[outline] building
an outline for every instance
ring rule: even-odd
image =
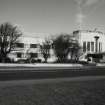
[[[42,55],[40,47],[43,43],[44,41],[45,43],[45,38],[37,37],[20,37],[18,43],[16,43],[16,46],[13,51],[11,51],[10,55],[9,53],[9,58],[16,62],[20,61],[24,61],[31,58],[37,61],[39,61],[43,62],[44,60],[43,55]],[[51,47],[50,52],[50,57],[48,58],[48,62],[54,62],[56,59],[54,52]]]
[[[9,55],[10,58],[15,61],[24,60],[28,59],[29,58],[33,58],[37,60],[37,59],[41,59],[42,61],[41,51],[40,50],[40,46],[44,41],[44,39],[37,37],[20,37],[18,43],[16,43],[16,47],[14,49]]]
[[[73,34],[72,40],[77,41],[78,41],[81,47],[79,58],[79,60],[87,61],[87,60],[86,56],[89,55],[89,56],[96,53],[99,55],[99,54],[104,55],[105,55],[105,34],[101,32],[97,31],[80,30],[76,30],[78,31],[74,31]],[[9,55],[9,57],[15,61],[24,60],[31,58],[36,59],[34,60],[39,60],[44,61],[43,55],[41,54],[40,45],[42,45],[45,40],[45,38],[37,37],[20,37],[18,43],[16,43],[16,47]],[[55,57],[54,50],[52,49],[50,49],[50,57],[48,58],[48,62],[54,62],[57,58]],[[69,55],[68,58],[70,59]],[[94,56],[96,56],[95,54]]]
[[[105,34],[101,32],[94,30],[96,31],[82,30],[76,30],[78,31],[74,31],[73,34],[73,35],[76,39],[76,41],[77,39],[79,43],[81,47],[82,47],[81,52],[80,60],[85,60],[85,55],[90,54],[100,53],[98,54],[103,53],[105,52]]]

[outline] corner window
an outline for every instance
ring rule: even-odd
[[[37,58],[38,57],[38,53],[30,53],[30,57],[33,58]]]
[[[37,48],[37,44],[30,44],[30,48]]]
[[[16,47],[19,48],[24,48],[24,43],[16,43]]]

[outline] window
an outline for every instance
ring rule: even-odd
[[[83,52],[86,52],[86,42],[83,42]]]
[[[101,48],[100,48],[102,52],[102,41],[100,44],[101,46]]]
[[[17,53],[17,58],[21,58],[22,57],[22,53]]]
[[[94,52],[94,42],[91,42],[91,51]]]
[[[20,48],[24,48],[24,43],[16,43],[16,47]]]
[[[90,42],[87,42],[87,51],[90,51]]]
[[[36,53],[30,53],[30,57],[33,58],[37,58],[38,56],[38,54]]]
[[[37,44],[30,44],[30,48],[37,48]]]
[[[99,42],[99,52],[103,51],[102,50],[102,44],[103,43]]]

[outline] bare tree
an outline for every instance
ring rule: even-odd
[[[46,63],[47,63],[47,61],[50,56],[50,52],[51,44],[50,40],[46,39],[44,43],[43,41],[43,44],[41,46],[41,52]]]
[[[6,59],[8,55],[14,48],[18,40],[18,38],[23,34],[18,30],[17,26],[13,26],[13,25],[7,22],[0,25],[0,54],[1,62],[6,62]]]

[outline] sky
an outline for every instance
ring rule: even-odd
[[[84,30],[93,30],[97,28],[98,32],[99,31],[105,32],[105,0],[0,0],[0,24],[6,22],[10,22],[13,24],[17,25],[22,32],[30,36],[35,36],[37,32],[39,36],[45,35],[43,36],[45,36],[48,34],[53,35],[51,34],[67,33],[71,33],[75,30],[81,29]]]

